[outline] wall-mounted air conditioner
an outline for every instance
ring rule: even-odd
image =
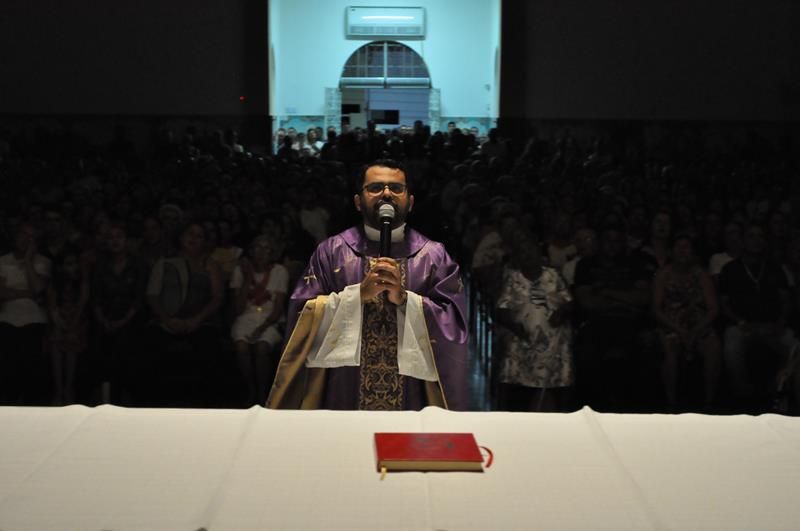
[[[425,12],[423,7],[369,7],[347,6],[346,11],[345,30],[347,39],[363,39],[388,38],[397,40],[408,39],[425,39]]]

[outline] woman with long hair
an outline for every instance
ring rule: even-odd
[[[276,369],[283,334],[280,326],[285,317],[284,313],[288,287],[288,270],[277,261],[279,256],[277,243],[273,237],[260,234],[251,244],[248,256],[244,257],[234,271],[230,282],[236,317],[231,332],[240,372],[246,388],[248,406],[265,401]]]

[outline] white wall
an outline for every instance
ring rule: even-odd
[[[369,40],[349,40],[345,38],[345,9],[349,6],[403,6],[423,7],[426,11],[426,40],[407,40],[401,41],[419,53],[426,62],[434,87],[441,90],[442,116],[485,117],[496,118],[498,114],[499,87],[495,60],[499,46],[499,22],[500,0],[388,0],[384,2],[365,0],[271,0],[270,5],[270,50],[272,82],[271,113],[277,116],[324,115],[324,88],[338,86],[343,66],[351,54]]]

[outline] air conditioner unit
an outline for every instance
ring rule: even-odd
[[[363,39],[386,38],[398,40],[407,39],[425,39],[425,12],[423,7],[367,7],[347,6],[346,11],[346,38],[351,39]]]

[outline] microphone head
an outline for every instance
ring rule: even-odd
[[[378,211],[378,218],[382,221],[389,221],[389,222],[393,220],[396,214],[395,209],[392,205],[387,203],[380,204]]]

